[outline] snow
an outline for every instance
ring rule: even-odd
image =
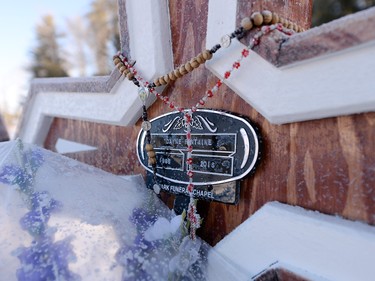
[[[0,264],[1,280],[127,280],[133,278],[139,280],[239,280],[239,274],[227,260],[200,239],[191,240],[182,216],[177,216],[151,191],[147,189],[141,176],[133,176],[119,177],[52,152],[17,141],[0,144],[0,211],[0,226],[2,230],[0,236]],[[224,268],[229,279],[218,276],[208,279],[214,275],[207,276],[207,252],[215,259],[214,268]]]
[[[144,232],[144,238],[148,241],[155,241],[161,239],[165,239],[171,236],[176,233],[181,224],[182,218],[181,214],[171,219],[171,221],[163,217],[158,218],[154,225],[148,229]]]
[[[359,280],[364,281],[373,279],[372,269],[375,258],[375,227],[359,222],[349,221],[339,217],[330,216],[296,207],[285,205],[277,202],[273,202],[265,205],[251,217],[244,222],[214,247],[215,250],[233,262],[241,271],[247,272],[248,276],[253,276],[265,269],[271,264],[278,262],[295,272],[297,267],[301,276],[309,276],[312,280]]]
[[[38,254],[56,252],[56,258],[49,256],[50,260],[45,260],[54,266],[57,264],[65,270],[64,264],[65,260],[69,263],[69,271],[73,274],[78,274],[89,280],[120,280],[124,269],[116,263],[116,254],[124,241],[133,239],[135,232],[135,227],[128,219],[135,208],[140,206],[147,195],[142,176],[122,178],[112,175],[62,156],[33,147],[33,152],[41,151],[41,154],[28,154],[29,146],[16,141],[0,144],[0,157],[2,164],[0,168],[0,224],[1,228],[0,243],[1,254],[0,263],[1,280],[15,280],[16,274],[21,268],[25,273],[33,271],[41,273]],[[25,173],[31,173],[34,167],[35,174],[30,186]],[[23,159],[27,159],[31,163],[38,164],[36,156],[41,156],[40,166],[29,166]],[[47,238],[45,243],[39,245],[32,242],[40,240],[42,236]],[[42,235],[35,234],[40,225]],[[23,152],[18,152],[18,147],[24,147]],[[25,168],[20,175],[18,167]],[[33,204],[37,204],[39,208],[32,208]],[[34,264],[30,264],[31,259],[35,260]],[[16,180],[18,184],[12,184]],[[72,251],[71,256],[69,246]]]

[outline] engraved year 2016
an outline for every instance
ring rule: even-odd
[[[216,163],[213,161],[205,160],[201,160],[199,166],[204,169],[210,168],[213,169],[216,167]]]

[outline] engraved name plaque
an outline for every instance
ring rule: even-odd
[[[195,188],[193,194],[197,198],[234,204],[238,201],[239,183],[235,181],[243,178],[255,168],[259,155],[259,137],[254,127],[245,119],[226,112],[206,109],[201,109],[192,114],[191,128],[193,169],[194,174],[193,179]],[[151,142],[155,150],[157,164],[156,179],[162,190],[172,193],[189,195],[186,187],[189,181],[187,174],[186,159],[187,154],[186,125],[182,113],[174,112],[163,115],[151,120]],[[150,189],[153,185],[153,169],[148,163],[147,151],[145,151],[146,138],[146,132],[141,129],[137,142],[137,154],[141,164],[147,171],[147,184]]]

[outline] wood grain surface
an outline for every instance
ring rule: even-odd
[[[352,220],[359,220],[375,225],[375,113],[369,113],[283,125],[272,125],[231,90],[224,86],[214,98],[208,100],[206,107],[230,111],[250,117],[260,130],[263,137],[263,147],[261,163],[254,175],[242,181],[239,205],[235,206],[203,201],[199,202],[199,211],[204,218],[203,225],[198,234],[212,245],[216,243],[267,202],[274,200],[315,210],[328,214],[339,215]],[[137,158],[135,150],[136,139],[140,128],[140,121],[133,127],[114,126],[55,118],[44,147],[53,150],[58,137],[98,147],[96,151],[68,154],[68,156],[116,174],[132,174],[143,173]],[[208,4],[206,0],[196,1],[174,1],[169,2],[174,62],[175,66],[180,65],[204,49]],[[217,79],[202,66],[168,87],[164,93],[177,104],[181,104],[185,107],[194,105],[208,87],[212,87]],[[159,100],[148,111],[151,118],[170,111]],[[292,12],[290,19],[306,17],[303,13],[311,12],[311,2],[303,9],[301,17],[296,17],[299,11]],[[171,207],[173,201],[173,196],[165,194],[162,199]],[[274,1],[290,5],[296,1]],[[308,25],[310,17],[298,23]],[[249,91],[251,91],[251,77],[249,77]],[[282,13],[290,11],[285,8]]]

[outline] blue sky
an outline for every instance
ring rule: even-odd
[[[0,50],[0,106],[1,110],[5,105],[12,111],[18,102],[18,96],[24,94],[28,87],[29,79],[28,75],[24,69],[28,66],[30,58],[30,51],[35,44],[35,27],[40,21],[42,16],[46,14],[52,14],[60,31],[65,31],[66,23],[67,19],[86,14],[92,0],[67,1],[57,0],[28,0],[20,2],[7,0],[2,3],[0,11],[0,37],[1,41]]]

